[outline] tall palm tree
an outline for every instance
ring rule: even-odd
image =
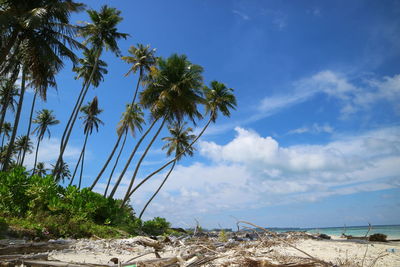
[[[185,129],[186,123],[175,122],[168,127],[170,132],[171,136],[162,138],[162,140],[168,142],[163,147],[163,149],[167,149],[167,156],[174,154],[176,158],[166,176],[156,191],[148,201],[145,205],[140,214],[138,219],[141,219],[144,212],[148,206],[155,197],[159,192],[169,177],[173,170],[175,166],[177,161],[178,161],[186,154],[192,157],[194,148],[189,146],[190,144],[196,136],[190,133],[194,130],[190,127]]]
[[[83,114],[82,119],[83,119],[85,139],[81,153],[81,167],[79,183],[78,188],[82,187],[81,186],[83,171],[85,152],[88,136],[92,134],[94,128],[97,132],[98,130],[99,125],[104,123],[98,118],[98,116],[103,110],[98,108],[98,98],[94,96],[94,99],[86,105],[82,107],[81,106],[81,111]],[[74,175],[71,180],[71,185],[74,178]],[[79,163],[79,161],[78,161],[76,169],[78,167]]]
[[[194,124],[196,119],[202,118],[201,114],[198,110],[198,105],[204,102],[202,95],[203,78],[202,76],[203,68],[190,62],[185,55],[180,55],[174,54],[165,60],[159,57],[157,71],[148,76],[146,80],[147,86],[145,90],[141,93],[141,102],[143,106],[150,109],[156,119],[164,118],[158,130],[148,145],[137,164],[133,174],[122,204],[123,206],[127,201],[132,187],[142,162],[163,126],[165,121],[175,121],[182,122],[185,117],[190,119]]]
[[[19,136],[16,140],[15,144],[15,148],[18,152],[17,159],[17,164],[21,165],[22,167],[22,155],[23,155],[27,153],[32,153],[33,149],[33,144],[29,137],[30,136],[24,135],[26,136]]]
[[[228,117],[230,116],[230,110],[235,110],[237,104],[236,99],[233,93],[233,89],[226,87],[226,85],[217,81],[212,81],[210,87],[205,87],[203,88],[206,100],[205,99],[205,104],[206,114],[209,114],[210,118],[203,128],[199,134],[186,149],[190,149],[203,134],[210,124],[211,122],[215,123],[219,112]],[[172,163],[182,154],[185,152],[182,152],[173,159],[166,163],[155,171],[151,173],[138,184],[129,194],[128,198],[141,186],[153,176],[165,168]]]
[[[131,73],[135,73],[139,70],[139,77],[136,86],[136,88],[132,102],[132,104],[135,103],[140,83],[143,77],[146,73],[150,71],[151,67],[156,64],[156,60],[155,53],[156,49],[151,49],[149,45],[137,44],[138,47],[132,46],[127,51],[133,56],[125,56],[121,59],[133,66],[129,70],[125,75],[126,76]]]
[[[18,96],[18,90],[14,84],[16,82],[11,79],[7,80],[5,80],[5,79],[1,81],[0,86],[0,103],[1,107],[0,116],[1,116],[0,121],[0,130],[2,127],[6,116],[7,110],[8,109],[9,109],[14,112],[15,112],[15,107],[17,104],[15,97]]]
[[[103,49],[109,50],[118,56],[121,55],[116,41],[122,38],[126,39],[130,35],[118,32],[116,26],[122,21],[121,12],[114,8],[111,8],[106,5],[101,7],[100,11],[90,10],[87,11],[92,22],[85,25],[80,28],[80,35],[85,38],[84,44],[90,44],[91,47],[95,56],[95,60],[90,74],[88,77],[84,77],[85,79],[80,95],[78,98],[76,107],[70,117],[70,122],[65,129],[62,137],[59,156],[56,165],[56,169],[61,164],[63,155],[67,145],[74,125],[77,117],[78,112],[83,102],[90,85],[94,85],[93,81],[99,65],[99,59],[102,53]]]
[[[70,47],[80,47],[79,43],[72,38],[77,29],[68,23],[72,12],[78,12],[84,9],[84,5],[70,0],[43,0],[39,1],[23,0],[9,0],[1,2],[0,25],[3,38],[0,53],[0,65],[4,65],[6,58],[10,59],[14,55],[11,53],[12,50],[17,51],[20,44],[27,40],[40,36],[53,46],[47,49],[57,50],[65,56],[70,56],[71,51],[65,46],[66,42]]]
[[[49,127],[54,125],[59,124],[59,120],[57,120],[53,114],[53,111],[45,109],[42,110],[38,112],[37,113],[37,117],[32,122],[39,125],[34,129],[33,133],[37,133],[37,145],[35,154],[35,158],[33,170],[33,173],[35,173],[36,166],[37,162],[39,147],[40,147],[40,143],[43,139],[46,132],[47,132],[48,136],[49,139],[51,135],[50,132]]]
[[[11,157],[11,153],[13,148],[18,128],[24,98],[25,88],[25,81],[28,75],[35,88],[40,92],[42,98],[46,100],[46,93],[49,86],[49,82],[55,82],[55,75],[61,70],[64,65],[63,58],[71,59],[75,63],[77,59],[72,49],[85,47],[74,39],[77,28],[69,24],[69,19],[72,12],[77,12],[83,9],[83,4],[78,4],[71,0],[44,0],[40,1],[20,0],[11,0],[9,1],[4,1],[3,11],[0,15],[0,19],[3,32],[9,37],[1,48],[0,57],[0,63],[2,70],[11,68],[7,65],[13,64],[17,66],[21,65],[22,72],[21,83],[21,88],[19,96],[18,106],[14,122],[14,128],[10,140],[9,148],[6,154],[5,158]],[[3,166],[3,171],[8,168],[8,159]],[[13,54],[6,58],[11,50]]]
[[[140,132],[143,130],[142,125],[144,122],[144,114],[139,105],[135,104],[126,104],[126,111],[122,114],[122,118],[118,124],[117,130],[117,134],[120,136],[124,135],[124,139],[111,172],[108,180],[104,195],[105,197],[107,194],[108,188],[110,184],[113,174],[117,165],[125,144],[129,129],[133,138],[137,130]],[[91,187],[91,191],[94,187],[96,182],[96,180]]]
[[[59,180],[54,180],[57,182],[62,181],[63,183],[65,179],[70,179],[71,175],[68,164],[67,163],[63,161],[60,166],[60,169],[56,171],[61,174],[59,176]],[[51,164],[51,165],[54,171],[55,168],[55,165]]]
[[[38,162],[36,166],[36,169],[34,174],[38,175],[39,177],[43,177],[47,175],[48,168],[47,170],[45,167],[45,163],[43,162]]]
[[[7,122],[5,122],[2,126],[0,130],[3,135],[2,140],[1,146],[3,147],[4,145],[5,138],[9,139],[10,137],[10,132],[12,131],[12,127],[11,123]]]
[[[132,65],[132,66],[125,76],[129,75],[131,73],[136,73],[139,69],[139,77],[136,85],[136,89],[131,104],[133,105],[136,99],[140,83],[144,75],[149,72],[156,62],[155,49],[150,49],[149,45],[145,46],[141,44],[137,44],[137,47],[131,46],[128,51],[132,56],[127,56],[121,57],[124,61]],[[119,145],[122,135],[119,134],[115,145],[106,161],[95,180],[91,188],[91,190],[101,177],[114,155]],[[121,148],[119,153],[117,157],[118,158],[123,149]],[[126,135],[125,136],[122,147],[125,143]],[[117,158],[116,162],[119,162]],[[112,171],[113,174],[114,167]],[[107,189],[105,193],[106,195]]]

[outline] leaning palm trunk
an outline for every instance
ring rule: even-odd
[[[153,176],[161,171],[169,165],[175,161],[182,155],[190,148],[194,145],[194,144],[202,135],[208,127],[211,122],[212,122],[213,114],[214,113],[212,113],[209,120],[198,136],[194,139],[192,143],[188,146],[180,153],[175,156],[175,158],[166,163],[161,167],[155,171],[150,174],[144,179],[130,192],[128,197],[129,197],[143,184]]]
[[[98,175],[93,183],[90,188],[90,190],[94,190],[93,189],[101,177],[114,155],[121,139],[122,135],[118,135],[118,139],[112,151],[109,156]],[[137,83],[135,92],[131,104],[132,105],[134,104],[137,96],[137,94],[142,76],[142,71],[140,71],[140,74]],[[117,159],[115,164],[111,173],[112,173],[108,182],[107,187],[104,194],[106,195],[107,191],[110,181],[112,175],[114,171],[115,167],[118,162],[118,159]],[[119,153],[118,158],[122,151],[122,147]]]
[[[147,208],[148,206],[155,197],[159,192],[169,177],[173,170],[176,164],[176,160],[175,160],[169,171],[164,179],[156,191],[148,201],[142,210],[139,216],[139,219],[141,219],[144,212]]]
[[[104,193],[104,197],[108,196],[107,195],[108,190],[112,177],[117,166],[119,161],[119,159],[121,155],[125,145],[128,133],[127,135],[128,128],[127,130],[126,128],[124,139],[119,152],[118,154],[115,162],[109,177],[106,188]]]
[[[77,118],[78,114],[78,112],[82,104],[87,93],[91,83],[98,64],[98,62],[101,52],[101,50],[99,50],[96,57],[91,74],[88,80],[84,85],[82,89],[82,93],[80,101],[78,96],[78,105],[76,105],[75,114],[73,111],[70,117],[71,123],[68,125],[69,127],[68,131],[66,126],[66,132],[64,142],[61,142],[60,151],[60,153],[56,164],[54,170],[59,170],[60,165],[62,161],[62,158],[68,143],[72,130]],[[57,172],[56,177],[60,176]]]
[[[123,201],[121,204],[121,207],[126,203],[129,198],[129,194],[134,182],[142,162],[147,154],[149,150],[161,131],[165,123],[166,119],[165,116],[160,126],[155,135],[154,135],[146,149],[140,158],[135,169],[134,173],[132,177],[128,188]]]
[[[84,163],[85,155],[86,144],[87,138],[85,141],[85,145],[84,145],[82,158],[81,165],[80,175],[78,189],[82,188],[81,187],[82,178],[83,174]]]
[[[9,168],[8,167],[10,160],[16,136],[22,108],[25,90],[25,78],[26,72],[24,68],[23,67],[22,74],[21,87],[21,91],[19,99],[19,101],[16,114],[12,133],[7,150],[2,170],[5,171]]]
[[[107,160],[103,166],[101,170],[94,181],[90,188],[90,190],[94,190],[93,189],[96,185],[99,180],[106,169],[111,160],[115,153],[115,152],[119,145],[122,135],[121,133],[118,137],[117,141]]]
[[[128,159],[127,163],[125,164],[124,168],[119,177],[110,194],[109,198],[112,198],[116,192],[123,177],[133,158],[137,150],[141,143],[147,135],[151,130],[155,124],[158,120],[158,119],[159,118],[155,119],[147,130],[142,136],[137,143],[134,148]]]
[[[41,140],[40,135],[38,138],[36,151],[35,153],[35,157],[33,169],[32,175],[36,174],[35,173],[37,161],[39,148],[40,146],[40,142]]]
[[[32,123],[33,113],[37,96],[37,92],[36,90],[32,101],[32,103],[30,113],[29,121],[27,131],[26,137],[27,136],[29,139],[31,127]],[[23,150],[22,155],[21,162],[18,164],[22,166],[25,158],[26,150]]]
[[[72,185],[74,179],[78,168],[79,168],[79,165],[81,161],[83,154],[83,149],[80,154],[79,158],[75,167],[74,170],[72,177],[70,181],[69,185]]]

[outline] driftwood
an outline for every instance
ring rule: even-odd
[[[0,248],[0,255],[24,254],[33,253],[38,253],[45,252],[53,250],[59,250],[67,248],[71,244],[67,243],[43,242],[40,242],[38,243],[30,243],[14,245],[9,245],[5,247]]]
[[[46,266],[65,267],[79,267],[98,266],[108,266],[106,265],[99,265],[81,264],[77,264],[65,262],[55,261],[49,261],[31,260],[26,260],[22,262],[24,265],[33,266]]]

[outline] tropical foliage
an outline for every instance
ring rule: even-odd
[[[138,44],[129,48],[126,55],[120,50],[119,41],[128,38],[128,34],[120,31],[119,27],[123,19],[119,10],[106,5],[97,10],[87,9],[88,21],[76,26],[70,23],[71,14],[85,10],[85,5],[71,0],[9,0],[0,2],[0,168],[0,212],[10,220],[22,217],[20,223],[31,223],[40,228],[35,218],[47,218],[41,223],[55,235],[72,235],[73,229],[78,236],[87,235],[98,226],[118,227],[132,233],[141,228],[149,233],[158,234],[168,229],[168,223],[159,217],[147,223],[137,220],[129,203],[130,198],[143,184],[170,165],[164,179],[140,213],[140,217],[162,188],[179,160],[194,154],[195,144],[211,123],[215,123],[221,115],[228,117],[236,107],[236,100],[232,89],[216,80],[205,86],[202,67],[190,61],[186,55],[175,53],[168,57],[158,57],[155,50],[148,45]],[[102,56],[108,51],[130,65],[125,76],[132,74],[137,79],[132,89],[132,96],[119,108],[124,109],[115,132],[115,138],[111,144],[104,142],[105,147],[109,146],[110,152],[104,163],[99,162],[97,175],[89,174],[83,179],[85,152],[90,146],[89,136],[103,124],[99,116],[103,111],[98,105],[99,101],[97,97],[84,106],[90,88],[101,87],[108,74],[108,65]],[[62,106],[66,109],[70,108],[68,120],[64,122],[57,120],[52,111],[45,108],[35,113],[36,101],[47,102],[47,91],[50,87],[66,90],[56,82],[56,77],[67,61],[73,62],[74,78],[82,80],[82,85],[71,108],[66,102]],[[157,140],[164,141],[168,160],[157,169],[138,180],[143,163]],[[50,161],[40,154],[40,146],[46,134],[50,137],[50,128],[60,123],[64,129],[59,137],[59,149],[54,160]],[[78,118],[83,120],[82,150],[78,159],[66,157],[68,147]],[[34,92],[30,109],[25,111],[24,97],[29,87]],[[121,192],[121,182],[127,173],[132,174],[125,192]],[[27,128],[21,129],[21,114],[30,114]],[[200,124],[204,125],[197,136],[192,134],[193,128]],[[57,228],[62,221],[67,221],[70,228]],[[78,186],[73,186],[75,175],[79,175]],[[124,196],[122,200],[115,200],[118,191]],[[163,133],[169,131],[170,136],[163,138]],[[104,190],[99,194],[92,192],[99,189]],[[34,160],[28,156],[34,152]],[[17,136],[21,131],[27,135]],[[31,140],[37,141],[35,148]],[[101,181],[106,187],[98,186]],[[141,150],[140,156],[134,156]]]

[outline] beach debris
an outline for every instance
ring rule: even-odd
[[[384,234],[378,233],[376,233],[369,236],[369,241],[385,242],[387,242],[387,236]]]

